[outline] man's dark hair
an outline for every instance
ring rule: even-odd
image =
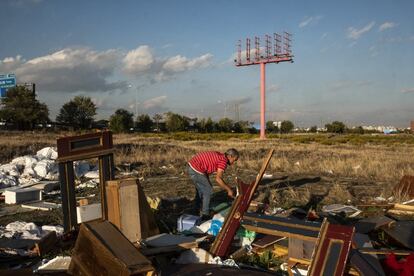
[[[232,148],[228,149],[225,153],[226,156],[239,157],[239,153],[236,149]]]

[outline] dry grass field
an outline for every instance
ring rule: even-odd
[[[184,197],[191,199],[194,194],[194,188],[185,174],[185,163],[191,156],[200,151],[211,150],[224,151],[231,147],[238,149],[241,154],[240,160],[226,171],[226,179],[233,186],[235,182],[233,178],[238,177],[247,182],[253,180],[259,169],[268,150],[274,147],[275,153],[266,173],[272,175],[265,179],[259,189],[257,196],[261,200],[275,206],[305,206],[332,203],[354,203],[371,200],[379,195],[387,198],[394,195],[399,201],[405,195],[395,195],[392,190],[393,186],[398,183],[401,177],[406,174],[414,174],[414,135],[376,136],[365,135],[355,136],[309,136],[275,136],[263,141],[251,136],[239,135],[217,135],[182,133],[178,135],[159,135],[121,134],[114,135],[115,155],[116,166],[122,171],[129,171],[140,178],[147,196],[157,196],[161,198]],[[26,154],[33,154],[38,150],[46,146],[56,146],[56,138],[74,133],[39,133],[3,132],[0,136],[0,163],[5,163],[18,156]]]

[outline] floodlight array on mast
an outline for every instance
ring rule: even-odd
[[[239,40],[237,46],[237,57],[235,61],[236,66],[244,66],[265,63],[293,62],[292,48],[291,46],[292,40],[292,36],[289,32],[284,32],[283,36],[277,33],[273,33],[273,40],[270,35],[266,34],[264,39],[265,43],[264,51],[264,55],[261,54],[260,37],[255,36],[254,41],[254,60],[251,60],[251,38],[246,38],[246,46],[244,53],[242,47],[242,42],[243,41]]]
[[[261,76],[260,87],[261,103],[260,126],[260,138],[265,139],[265,65],[268,63],[293,62],[293,58],[291,46],[292,39],[292,35],[285,31],[282,35],[275,33],[273,35],[273,46],[271,36],[266,34],[265,37],[265,49],[264,47],[265,54],[261,56],[260,40],[259,36],[255,36],[255,54],[254,60],[251,60],[250,54],[251,50],[251,43],[250,38],[246,39],[245,59],[242,58],[242,43],[239,39],[237,46],[237,57],[234,61],[236,66],[260,65]],[[236,114],[238,113],[238,108]]]

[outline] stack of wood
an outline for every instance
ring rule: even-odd
[[[414,205],[402,204],[397,204],[399,203],[393,205],[393,207],[387,211],[387,214],[393,217],[413,219],[414,217]]]

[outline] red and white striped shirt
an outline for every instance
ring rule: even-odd
[[[196,171],[202,174],[207,174],[207,175],[211,174],[215,172],[219,169],[225,170],[226,169],[228,160],[224,154],[219,152],[213,151],[210,151],[206,152],[201,152],[196,155],[188,162],[191,167]]]

